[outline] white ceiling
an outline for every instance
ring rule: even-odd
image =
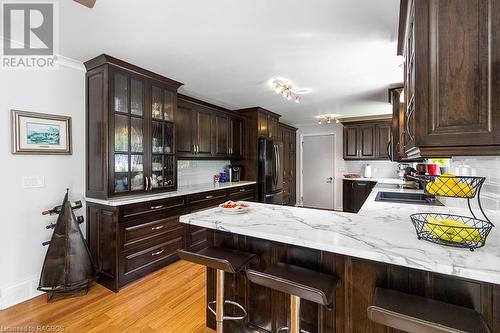
[[[296,124],[312,121],[315,115],[333,113],[349,116],[357,116],[390,113],[390,106],[387,102],[387,88],[402,81],[403,71],[399,65],[402,61],[396,55],[397,24],[400,0],[175,0],[98,0],[94,8],[89,9],[74,2],[65,0],[60,2],[60,54],[83,62],[103,52],[185,83],[181,92],[233,109],[258,105],[283,115],[285,121]],[[313,92],[303,96],[301,104],[296,104],[275,94],[267,82],[277,76],[291,80],[296,88],[310,88]]]

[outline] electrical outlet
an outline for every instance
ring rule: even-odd
[[[45,181],[43,176],[23,176],[22,178],[22,182],[23,188],[41,188],[45,186]]]

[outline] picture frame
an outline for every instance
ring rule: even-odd
[[[19,154],[44,155],[72,155],[71,117],[67,116],[55,115],[15,110],[11,110],[12,128],[12,154]]]

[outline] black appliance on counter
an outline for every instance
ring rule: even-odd
[[[238,165],[230,165],[229,168],[231,182],[238,182],[241,180],[242,170],[242,166]]]
[[[283,204],[283,143],[267,139],[259,139],[259,155],[258,172],[259,194],[259,202],[274,204]]]

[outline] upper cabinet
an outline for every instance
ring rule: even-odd
[[[379,121],[373,121],[345,123],[343,133],[343,156],[345,160],[374,160],[389,159],[391,151],[390,149],[391,135],[391,124],[389,120],[381,120]]]
[[[404,123],[402,135],[403,150],[407,159],[423,157],[465,155],[500,155],[500,81],[498,77],[500,73],[500,2],[488,0],[458,0],[450,1],[428,0],[409,1],[403,0],[401,4],[400,31],[398,50],[405,58],[404,107]]]
[[[279,115],[276,114],[261,108],[256,108],[261,110],[257,113],[258,121],[258,133],[260,137],[264,137],[273,139],[278,137],[278,133]]]
[[[181,84],[177,82],[106,55],[102,55],[84,63],[87,69],[86,80],[87,99],[86,114],[87,168],[86,187],[87,197],[106,198],[116,195],[151,192],[165,190],[174,190],[176,186],[176,161],[174,136],[175,126],[174,122],[177,105],[177,89]]]
[[[230,120],[229,148],[230,158],[241,158],[243,155],[243,144],[244,140],[243,135],[243,119],[231,117]]]
[[[193,159],[218,159],[241,158],[243,149],[243,129],[242,118],[227,111],[220,110],[216,107],[186,96],[179,96],[178,107],[176,121],[177,128],[176,132],[177,154],[178,158]]]

